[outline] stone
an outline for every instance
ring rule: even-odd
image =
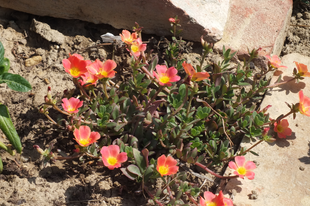
[[[62,44],[65,42],[65,37],[63,34],[56,30],[51,29],[51,28],[48,24],[37,21],[34,18],[33,20],[30,29],[31,30],[37,33],[41,36],[48,41],[57,43],[61,45]]]
[[[309,188],[310,182],[310,168],[309,145],[310,139],[309,135],[310,131],[309,125],[310,117],[297,113],[296,118],[291,115],[285,118],[289,121],[289,126],[292,130],[292,135],[284,139],[278,139],[272,144],[264,142],[255,147],[253,151],[259,154],[259,157],[249,153],[245,156],[247,161],[256,161],[260,163],[254,171],[256,177],[252,180],[244,179],[231,179],[226,186],[223,193],[232,193],[234,189],[237,193],[234,196],[234,205],[269,206],[281,205],[282,206],[290,206],[294,205],[305,206],[310,206],[310,192]],[[298,83],[292,82],[272,89],[267,92],[261,106],[262,109],[268,105],[273,105],[267,110],[271,118],[275,119],[282,114],[287,114],[290,110],[285,102],[291,105],[299,102],[298,91],[303,90],[305,96],[310,97],[310,77],[306,77]],[[287,55],[282,58],[282,64],[289,68],[283,70],[282,79],[287,80],[291,78],[293,73],[293,69],[296,68],[294,61],[310,66],[310,57],[304,56],[296,53]],[[250,142],[246,137],[242,143],[242,147],[250,148],[255,142]],[[256,192],[257,199],[249,199],[253,194],[252,190]],[[271,84],[275,83],[278,77],[274,76],[271,81]],[[231,170],[227,168],[226,175],[228,175]]]
[[[39,64],[42,60],[42,56],[34,56],[25,60],[25,65],[26,67],[33,66]]]
[[[48,0],[13,0],[15,1],[0,0],[1,7],[8,8],[24,12],[42,16],[48,16],[67,19],[78,19],[98,24],[102,23],[109,24],[118,29],[127,29],[131,30],[136,22],[143,27],[143,31],[146,33],[156,34],[160,36],[165,35],[169,35],[171,27],[168,19],[172,17],[178,16],[183,29],[182,34],[183,38],[194,41],[199,41],[201,36],[205,34],[205,40],[212,42],[218,41],[222,38],[223,32],[227,19],[230,0],[166,0],[147,1],[143,0],[122,1],[108,0],[92,0],[91,3],[86,0],[75,0],[75,2],[63,0],[52,1]]]
[[[237,55],[241,59],[248,57],[248,50],[262,48],[259,53],[261,56],[273,54],[280,55],[286,36],[286,32],[291,16],[293,3],[292,0],[268,0],[260,1],[238,0],[232,0],[230,3],[230,9],[227,22],[224,31],[222,40],[216,43],[214,48],[217,50],[222,50],[224,44],[225,48],[230,48],[234,51],[238,51]]]

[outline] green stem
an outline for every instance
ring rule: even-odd
[[[104,93],[106,98],[109,99],[109,96],[107,92],[107,83],[105,80],[103,83],[103,87]]]
[[[190,97],[190,98],[187,109],[186,117],[188,117],[190,111],[191,105],[192,99],[193,101],[194,91],[192,91]],[[186,89],[187,87],[186,91],[188,92],[188,85],[186,85]]]

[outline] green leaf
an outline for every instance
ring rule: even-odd
[[[1,148],[7,151],[8,149],[4,143],[0,141],[0,148]]]
[[[116,120],[117,120],[117,119],[119,116],[119,107],[120,106],[116,105],[115,106],[113,109],[112,113],[111,114],[113,119]]]
[[[21,92],[26,92],[32,89],[32,88],[29,82],[25,79],[19,75],[17,74],[5,73],[0,76],[0,81],[6,83],[10,89]]]
[[[125,169],[127,168],[121,168],[120,170],[122,171],[124,175],[128,177],[129,179],[134,180],[136,179],[136,176],[134,174],[130,173]]]
[[[4,59],[4,55],[5,51],[3,44],[1,42],[0,40],[0,65]]]
[[[180,94],[182,99],[184,99],[184,98],[186,94],[186,88],[185,84],[181,84],[183,85],[180,85],[179,90],[179,94]]]
[[[259,156],[259,154],[253,151],[250,151],[253,155],[258,156]]]
[[[149,165],[151,166],[148,166],[144,174],[144,182],[147,182],[149,179],[154,173],[154,165]]]
[[[9,71],[10,67],[10,62],[8,58],[4,58],[2,62],[0,64],[0,75]]]
[[[132,164],[128,166],[127,169],[129,172],[134,174],[140,177],[142,177],[142,175],[140,169],[135,165]]]
[[[0,105],[0,128],[3,132],[7,138],[14,147],[18,153],[21,153],[22,149],[22,145],[21,144],[20,139],[12,122],[7,108],[5,105]]]
[[[146,168],[146,166],[144,158],[140,153],[140,151],[134,148],[133,151],[134,158],[136,162],[137,165],[141,171],[144,171]]]

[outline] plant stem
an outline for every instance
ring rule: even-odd
[[[103,87],[104,93],[106,98],[109,99],[109,96],[107,92],[107,83],[105,80],[103,83]]]
[[[189,192],[185,192],[185,193],[188,197],[190,201],[194,203],[194,204],[198,206],[200,204],[197,203]]]
[[[91,99],[84,89],[83,86],[81,86],[77,80],[77,78],[73,78],[73,80],[74,84],[78,87],[85,97],[86,97],[90,100]]]
[[[217,174],[211,170],[207,168],[207,167],[202,164],[198,162],[196,162],[195,165],[196,165],[203,169],[209,173],[215,176],[216,177],[220,178],[221,179],[230,179],[239,177],[238,175],[234,176],[222,176],[218,174]]]
[[[154,195],[151,194],[145,186],[144,185],[144,189],[149,196],[160,206],[165,206],[155,198]]]

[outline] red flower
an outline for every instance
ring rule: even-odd
[[[159,172],[161,176],[172,175],[172,174],[176,174],[179,168],[179,167],[175,165],[177,165],[177,161],[172,157],[170,156],[166,157],[164,154],[157,159],[157,166],[156,168],[158,172]]]
[[[286,66],[282,65],[281,66],[281,61],[277,55],[273,55],[271,58],[269,55],[264,56],[267,58],[268,58],[269,61],[269,65],[273,68],[277,69],[278,68],[287,68]]]
[[[99,139],[100,139],[100,134],[97,132],[91,132],[91,129],[87,126],[80,126],[80,128],[79,129],[75,129],[73,135],[74,133],[75,139],[80,146],[85,147],[89,146],[89,145],[94,143],[95,142]]]
[[[295,63],[298,70],[298,74],[301,76],[308,77],[310,77],[310,72],[308,72],[307,66],[305,64],[299,63],[294,61],[294,63]]]
[[[77,54],[72,54],[74,55],[69,54],[69,58],[67,59],[63,59],[62,63],[64,67],[66,72],[73,76],[75,78],[79,77],[83,74],[87,72],[86,66],[91,62],[88,60],[83,60],[83,58],[81,55]]]
[[[302,115],[303,114],[307,116],[310,116],[310,98],[305,96],[304,95],[302,90],[300,91],[299,92],[299,97],[300,101],[299,106],[299,111]]]
[[[128,30],[124,30],[123,29],[122,34],[120,34],[122,41],[126,44],[131,45],[138,37],[137,33],[135,32],[131,34]]]
[[[231,199],[227,198],[224,197],[222,191],[220,191],[218,196],[215,195],[211,192],[207,191],[205,192],[204,193],[204,198],[202,197],[200,197],[200,205],[203,206],[233,206],[233,203]]]
[[[105,166],[112,170],[115,168],[117,168],[121,167],[121,163],[126,162],[128,157],[127,158],[127,153],[125,152],[120,153],[120,149],[118,145],[109,145],[111,146],[106,146],[102,147],[101,151],[102,157],[103,162]]]
[[[83,105],[83,101],[80,101],[79,99],[72,97],[68,100],[67,98],[63,98],[62,101],[63,102],[62,105],[63,109],[67,112],[71,114],[76,113],[78,113],[79,110],[77,109],[79,108]]]
[[[87,66],[88,71],[89,73],[94,75],[99,79],[106,78],[110,78],[114,77],[116,72],[113,70],[116,68],[117,64],[112,60],[108,60],[103,63],[99,60],[97,59],[96,61]]]
[[[292,130],[288,127],[289,125],[288,120],[284,119],[282,119],[279,123],[277,122],[274,123],[274,130],[278,135],[279,138],[286,138],[286,136],[291,136],[292,132]]]
[[[254,170],[256,167],[255,163],[254,163],[251,161],[245,161],[245,157],[243,156],[236,156],[235,158],[235,162],[231,161],[228,166],[232,169],[235,170],[234,173],[235,175],[239,175],[239,177],[243,179],[245,175],[249,180],[250,180],[254,179],[255,173],[251,170]]]
[[[184,61],[182,64],[183,67],[185,71],[190,77],[193,81],[200,81],[206,79],[210,76],[208,72],[196,72],[192,65],[187,63]]]
[[[153,74],[158,80],[160,85],[163,86],[170,86],[172,85],[171,82],[175,82],[180,80],[180,76],[177,76],[177,72],[179,72],[174,67],[170,67],[168,70],[167,67],[164,65],[157,65],[156,68],[157,74],[154,70],[153,73]]]

